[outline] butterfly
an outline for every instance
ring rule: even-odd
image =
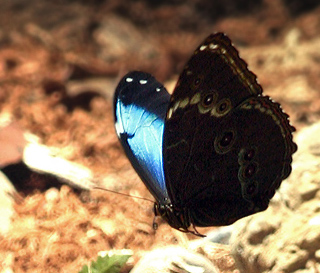
[[[155,199],[155,216],[159,215],[168,222],[170,226],[181,231],[201,236],[196,227],[229,225],[241,218],[267,209],[269,202],[282,182],[291,172],[292,154],[298,149],[291,134],[296,130],[289,122],[289,116],[283,112],[281,106],[270,98],[262,94],[262,88],[257,81],[256,75],[251,72],[228,37],[222,33],[216,33],[208,36],[200,46],[196,49],[180,75],[172,95],[168,93],[164,86],[148,73],[136,71],[130,72],[122,78],[116,89],[114,97],[114,112],[116,132],[126,154],[135,170]]]

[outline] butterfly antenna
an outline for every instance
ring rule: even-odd
[[[134,198],[147,201],[153,203],[154,205],[154,201],[151,200],[147,198],[136,196],[132,196],[132,195],[119,192],[108,189],[102,188],[103,187],[94,186],[93,189],[101,190],[117,194],[122,195],[128,197]]]

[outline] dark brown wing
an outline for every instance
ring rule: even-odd
[[[272,102],[269,98],[261,96],[262,90],[261,86],[257,83],[256,76],[248,70],[246,63],[240,58],[237,51],[232,45],[230,40],[224,34],[218,33],[209,36],[197,49],[187,64],[178,81],[170,102],[165,123],[163,152],[164,156],[164,168],[168,192],[176,211],[188,211],[192,223],[199,226],[208,226],[229,224],[244,216],[266,209],[271,198],[283,179],[287,177],[291,170],[290,166],[292,153],[296,150],[296,145],[292,141],[292,133],[295,129],[289,125],[288,116],[281,111],[279,104]]]

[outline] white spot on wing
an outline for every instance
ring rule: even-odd
[[[200,102],[201,96],[201,94],[199,93],[197,93],[191,98],[190,103],[191,105],[196,104],[199,102]]]
[[[206,49],[207,47],[207,45],[203,45],[200,47],[200,51],[202,51]]]
[[[216,44],[211,43],[210,45],[209,43],[209,47],[212,51],[213,50],[218,48],[218,45]]]
[[[118,138],[120,138],[120,136],[123,132],[124,134],[124,131],[122,123],[118,120],[115,124],[115,127]]]
[[[179,105],[180,108],[185,108],[189,103],[189,99],[187,96],[185,99],[181,100],[180,104]]]
[[[116,132],[119,138],[122,133],[124,133],[123,123],[122,122],[121,117],[120,104],[121,104],[118,99],[118,101],[116,105],[116,114],[117,120],[115,124],[115,126]]]
[[[132,82],[133,80],[133,78],[128,78],[130,77],[126,78],[126,82]]]
[[[156,92],[160,92],[161,90],[162,89],[158,87],[157,89],[156,87]]]
[[[173,112],[171,107],[168,111],[167,115],[167,119],[170,119],[172,115]]]
[[[180,102],[181,101],[177,101],[174,105],[173,108],[173,112],[174,112],[178,109]]]
[[[142,84],[143,85],[147,83],[147,80],[140,80],[140,82],[139,80],[140,84]]]

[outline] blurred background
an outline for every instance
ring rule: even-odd
[[[124,74],[133,69],[151,73],[172,92],[179,74],[195,48],[211,33],[219,31],[227,34],[258,78],[266,94],[280,102],[298,131],[317,122],[320,114],[320,3],[315,0],[227,0],[208,1],[204,0],[170,1],[83,0],[53,1],[31,0],[2,1],[0,12],[0,115],[9,114],[15,123],[7,138],[23,147],[25,141],[16,136],[22,132],[29,132],[38,137],[41,143],[49,147],[55,147],[63,158],[87,167],[98,177],[103,178],[103,187],[121,192],[153,199],[126,159],[114,132],[112,108],[112,98],[117,83]],[[160,221],[157,232],[152,229],[153,213],[152,203],[105,192],[95,191],[91,193],[66,186],[53,175],[34,172],[21,163],[21,158],[14,155],[13,159],[3,158],[2,170],[16,187],[18,195],[14,197],[14,215],[9,231],[0,235],[0,272],[78,272],[85,263],[94,259],[101,250],[126,249],[133,250],[133,259],[123,272],[128,272],[139,259],[152,248],[180,242],[179,235],[166,224]],[[226,246],[219,249],[221,257],[216,259],[221,272],[234,272],[238,268],[229,254],[231,250]],[[0,147],[3,151],[8,144],[3,141]],[[192,235],[187,235],[187,240],[196,238]],[[200,229],[201,233],[212,229]]]

